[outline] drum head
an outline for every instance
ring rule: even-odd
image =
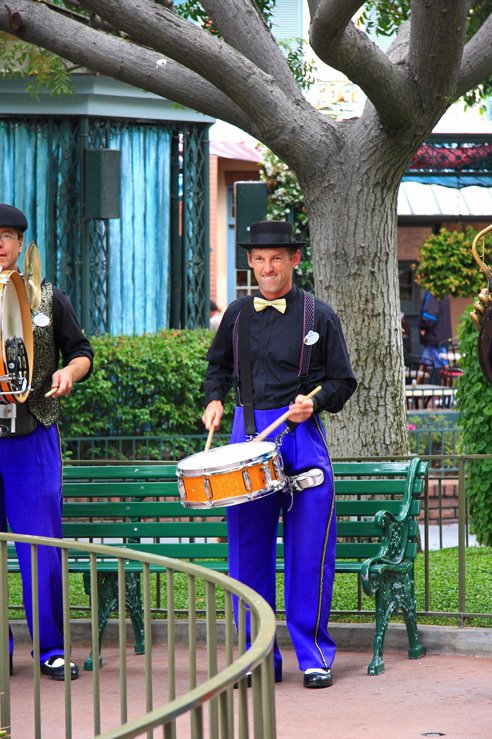
[[[480,366],[484,375],[488,382],[492,384],[492,304],[487,307],[487,308],[481,323],[478,344],[478,355]]]
[[[223,469],[224,467],[239,466],[273,455],[277,450],[277,445],[273,442],[262,441],[260,442],[244,442],[213,448],[206,452],[199,452],[184,459],[178,463],[176,468],[178,472],[189,475],[198,474],[207,471],[211,472]]]
[[[29,394],[32,379],[33,365],[33,335],[30,309],[23,279],[17,271],[5,271],[0,274],[0,318],[1,362],[0,373],[7,376],[11,371],[14,357],[14,371],[12,380],[0,382],[3,395],[0,400],[5,403],[22,403],[26,401]]]

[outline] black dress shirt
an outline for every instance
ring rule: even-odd
[[[308,381],[300,388],[298,376],[303,337],[304,294],[294,286],[285,297],[287,304],[284,315],[271,306],[258,313],[245,297],[235,301],[227,308],[213,342],[206,356],[209,363],[204,384],[207,405],[212,400],[224,400],[232,385],[234,372],[233,333],[235,321],[243,306],[249,304],[250,316],[250,345],[254,409],[265,410],[287,406],[293,402],[297,393],[306,394],[321,383],[322,389],[313,399],[315,410],[326,410],[333,413],[340,411],[348,399],[355,391],[357,383],[351,367],[345,341],[339,320],[332,307],[320,300],[315,300],[314,330],[320,337],[312,346]]]
[[[77,319],[71,302],[67,295],[60,289],[53,285],[53,321],[56,350],[60,352],[62,357],[63,366],[67,366],[71,360],[77,357],[87,357],[90,361],[91,365],[87,374],[81,379],[86,380],[92,372],[92,366],[94,354],[91,344],[83,332]]]

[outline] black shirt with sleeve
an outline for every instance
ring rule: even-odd
[[[63,366],[67,366],[73,358],[86,356],[90,361],[91,366],[87,374],[80,380],[82,381],[87,379],[91,373],[94,354],[91,344],[83,332],[76,316],[71,302],[67,295],[60,289],[53,285],[53,323],[56,348],[61,354]]]
[[[306,394],[321,383],[323,389],[312,399],[316,411],[324,410],[334,413],[340,411],[358,385],[352,370],[345,341],[339,320],[332,307],[319,299],[315,299],[314,331],[319,334],[319,338],[312,346],[308,381],[300,388],[298,377],[303,339],[304,293],[295,286],[285,295],[287,306],[284,315],[271,306],[258,313],[254,308],[252,302],[246,298],[241,298],[230,304],[225,313],[213,342],[206,356],[209,363],[204,384],[207,405],[212,400],[224,400],[232,386],[234,370],[233,333],[236,319],[242,308],[249,306],[250,314],[250,349],[254,407],[260,411],[287,406],[293,402],[298,392]]]

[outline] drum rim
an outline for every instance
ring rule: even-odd
[[[246,458],[240,461],[222,465],[198,468],[183,469],[180,465],[198,454],[211,454],[218,451],[222,451],[229,446],[236,446],[235,444],[227,445],[224,447],[217,447],[206,452],[201,452],[187,457],[180,461],[176,466],[176,473],[178,477],[204,477],[236,471],[259,464],[263,464],[277,456],[281,456],[277,443],[268,441],[263,443],[270,444],[273,448],[269,451],[262,452],[253,457]],[[253,446],[251,442],[240,442],[237,444],[245,444]]]

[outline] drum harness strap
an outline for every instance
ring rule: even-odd
[[[250,324],[251,306],[253,302],[253,296],[248,296],[235,321],[233,332],[234,375],[234,384],[236,391],[237,403],[243,407],[245,430],[245,435],[251,438],[257,433],[254,415],[253,395],[251,371]],[[305,341],[305,337],[314,329],[315,307],[315,297],[302,290],[304,299],[303,332],[303,341],[301,346],[298,375],[298,384],[295,395],[299,393],[308,378],[312,346]],[[291,429],[287,428],[278,436],[277,443]],[[241,390],[238,389],[240,380]]]

